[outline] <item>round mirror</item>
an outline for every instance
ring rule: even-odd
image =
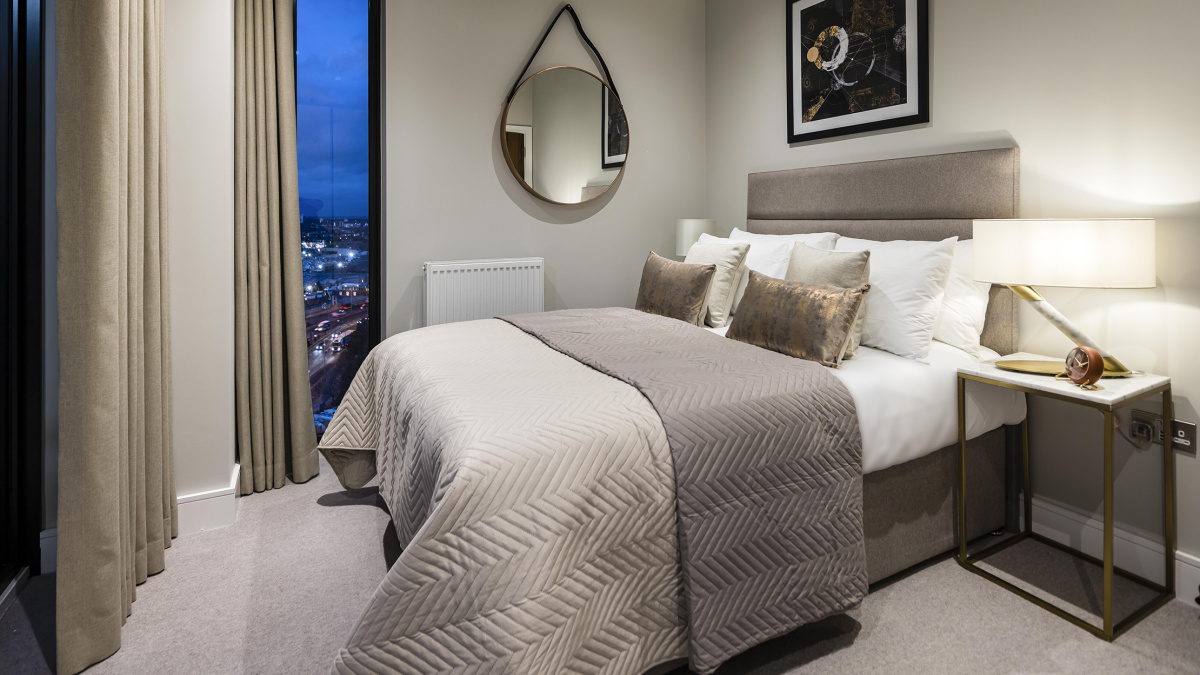
[[[597,198],[609,189],[623,171],[629,140],[626,116],[620,101],[612,90],[596,76],[574,67],[553,67],[532,75],[521,84],[504,111],[503,151],[510,170],[527,190],[543,200],[561,204],[578,204]]]

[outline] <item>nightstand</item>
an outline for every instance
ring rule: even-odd
[[[1083,390],[1068,381],[1060,381],[1048,376],[1000,370],[989,361],[958,369],[959,475],[958,527],[959,531],[959,563],[965,568],[1009,590],[1103,639],[1111,641],[1174,597],[1175,521],[1173,492],[1174,474],[1171,422],[1173,415],[1170,379],[1164,376],[1139,374],[1124,378],[1102,378],[1098,391]],[[1033,532],[1031,479],[1029,457],[1028,420],[1021,422],[1020,440],[1023,468],[1024,515],[1021,532],[1002,542],[968,555],[966,536],[966,461],[965,389],[968,381],[1002,387],[1096,409],[1101,413],[1103,429],[1103,469],[1104,495],[1103,518],[1103,560],[1097,559]],[[1164,425],[1163,468],[1163,504],[1166,562],[1165,587],[1113,566],[1114,490],[1113,442],[1115,411],[1141,400],[1158,395],[1162,397]],[[1103,568],[1102,627],[1098,627],[978,566],[980,561],[1026,539],[1032,539]],[[1114,625],[1113,608],[1113,574],[1145,586],[1156,594],[1151,600]],[[1015,354],[1005,358],[1062,361],[1032,354]]]

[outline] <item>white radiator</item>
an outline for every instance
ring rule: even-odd
[[[425,277],[425,326],[521,313],[540,312],[544,310],[544,258],[517,258],[511,259],[430,262],[424,263]]]

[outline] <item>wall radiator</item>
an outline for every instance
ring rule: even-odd
[[[425,262],[425,325],[429,326],[445,323],[488,318],[512,314],[544,311],[544,258],[515,258],[509,259]]]

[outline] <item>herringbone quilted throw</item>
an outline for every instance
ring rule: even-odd
[[[867,592],[862,519],[861,440],[853,401],[845,387],[822,366],[726,339],[682,322],[625,309],[573,310],[503,317],[560,352],[639,389],[653,405],[665,429],[673,461],[679,525],[679,542],[688,618],[690,666],[706,674],[730,657],[773,637],[857,605]]]
[[[508,317],[542,339],[496,319],[450,324],[401,333],[375,348],[362,366],[320,445],[344,487],[360,487],[376,474],[404,550],[371,597],[334,665],[335,673],[637,674],[657,664],[690,655],[693,669],[706,671],[753,644],[856,603],[866,590],[861,538],[860,446],[853,405],[839,382],[820,367],[715,336],[703,329],[629,310],[588,310]]]
[[[398,334],[376,347],[364,362],[323,438],[321,449],[345,487],[360,487],[378,472],[380,493],[389,507],[403,550],[369,599],[333,666],[337,673],[452,673],[532,675],[589,674],[636,675],[659,663],[687,657],[671,458],[665,432],[652,406],[637,390],[557,352],[512,325],[493,319],[440,325]]]

